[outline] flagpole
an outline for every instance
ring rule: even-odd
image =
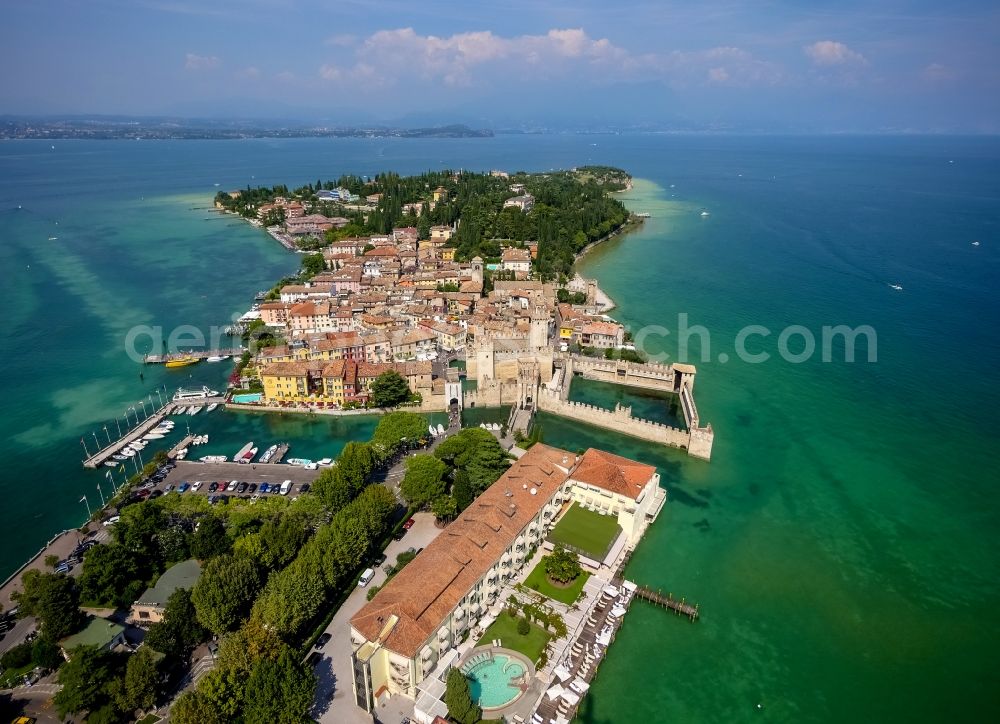
[[[97,483],[97,488],[99,492],[101,499],[103,508],[106,503],[104,498],[102,489],[101,489],[99,481]]]
[[[92,517],[92,513],[90,508],[88,499],[87,499],[86,495],[83,495],[79,502],[85,502],[88,512],[88,519],[89,521]]]

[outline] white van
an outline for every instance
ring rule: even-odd
[[[279,493],[282,495],[287,495],[290,491],[292,484],[292,480],[286,480],[281,484]]]
[[[373,578],[375,574],[375,570],[371,568],[367,568],[362,574],[359,580],[358,585],[360,587],[366,587]]]

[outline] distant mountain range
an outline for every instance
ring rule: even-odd
[[[0,117],[0,139],[91,139],[104,140],[127,139],[217,139],[328,137],[454,138],[493,137],[492,130],[474,129],[462,124],[417,128],[402,128],[383,126],[358,127],[348,126],[322,126],[284,121],[157,118],[94,117],[25,118],[24,117]]]

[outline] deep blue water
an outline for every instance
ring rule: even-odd
[[[203,365],[174,372],[141,366],[124,353],[124,339],[138,325],[208,328],[247,308],[254,293],[297,266],[299,261],[257,230],[207,211],[215,191],[260,183],[303,183],[344,173],[415,172],[430,168],[537,170],[602,162],[626,168],[640,180],[626,203],[653,215],[642,231],[598,248],[581,266],[616,299],[618,316],[636,333],[658,324],[650,349],[678,356],[678,313],[710,333],[710,349],[693,336],[688,356],[698,365],[697,394],[701,416],[717,430],[712,463],[555,419],[542,419],[545,441],[572,449],[595,444],[657,464],[672,500],[628,568],[630,578],[701,602],[703,618],[695,627],[640,606],[633,610],[586,703],[584,721],[886,721],[995,719],[1000,686],[993,662],[1000,636],[996,446],[1000,244],[1000,141],[988,138],[759,138],[642,136],[535,136],[453,140],[320,140],[197,142],[0,142],[0,251],[9,331],[0,369],[4,416],[0,417],[0,523],[7,532],[0,570],[11,571],[56,531],[83,521],[82,493],[95,500],[102,473],[81,470],[82,443],[162,385],[222,384],[228,367]],[[877,333],[877,363],[780,360],[776,337],[791,324],[820,337],[822,325],[870,325]],[[347,439],[368,437],[370,424],[324,425],[234,418],[212,421],[213,444],[228,450],[261,433],[331,454]],[[734,340],[748,324],[772,331],[747,346],[773,355],[762,365],[738,361]]]

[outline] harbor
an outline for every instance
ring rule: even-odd
[[[181,352],[155,355],[155,354],[144,355],[143,362],[147,364],[164,364],[170,367],[181,367],[201,361],[221,362],[233,357],[239,357],[244,351],[242,347],[205,350],[190,350],[186,352]]]

